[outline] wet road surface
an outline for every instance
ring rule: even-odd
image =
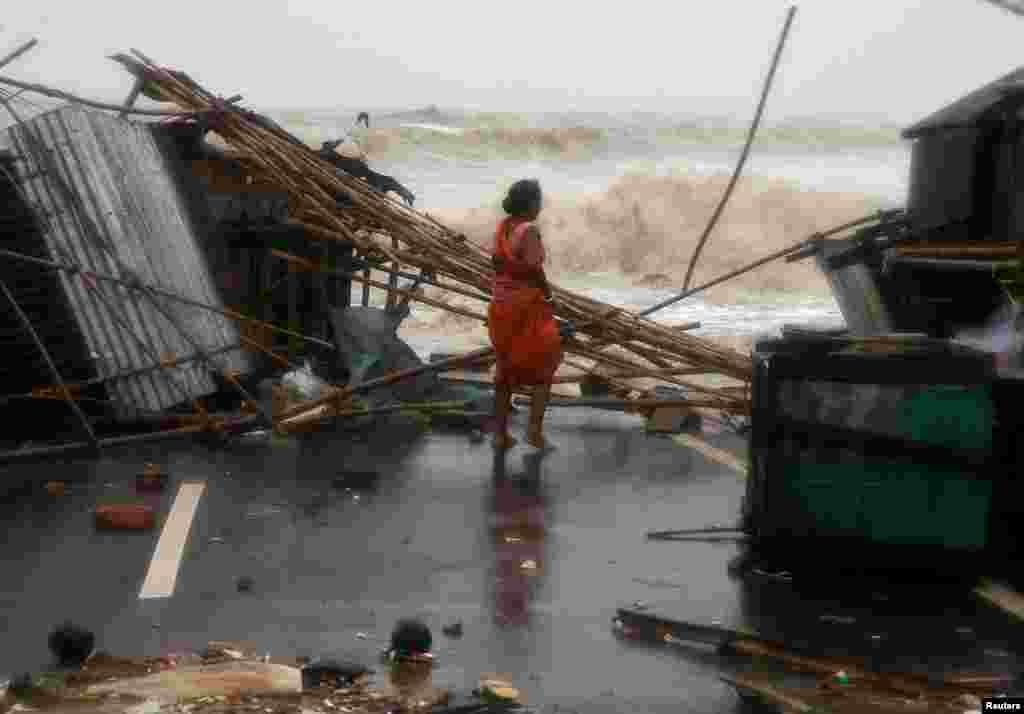
[[[98,632],[98,647],[119,655],[154,655],[200,648],[210,639],[247,641],[273,656],[351,654],[375,662],[399,616],[422,616],[434,631],[437,685],[471,689],[483,672],[506,674],[531,702],[546,711],[744,712],[732,690],[718,680],[718,660],[622,641],[610,626],[617,607],[640,601],[663,604],[691,620],[735,622],[770,617],[762,603],[728,574],[727,565],[738,551],[736,543],[647,542],[645,531],[736,523],[745,483],[735,470],[662,436],[644,434],[639,418],[587,409],[564,409],[549,416],[549,436],[561,448],[542,457],[520,446],[498,459],[488,442],[475,443],[460,431],[421,431],[411,425],[380,426],[369,432],[318,433],[280,447],[257,441],[214,452],[194,445],[154,446],[116,452],[101,461],[6,467],[2,478],[69,481],[67,495],[52,497],[38,485],[0,505],[6,537],[1,547],[4,575],[0,583],[0,675],[46,666],[46,633],[68,617]],[[171,598],[138,598],[160,531],[181,481],[206,482]],[[165,492],[145,497],[159,510],[158,529],[150,533],[97,532],[90,511],[96,504],[134,496],[133,480],[148,460],[161,464],[171,477]],[[707,435],[708,442],[739,453],[743,447],[737,436]],[[465,627],[461,640],[445,638],[441,627],[459,619]],[[251,592],[239,592],[235,582],[242,576],[252,578]]]

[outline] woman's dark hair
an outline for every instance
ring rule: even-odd
[[[535,205],[541,201],[541,190],[539,182],[534,179],[524,179],[516,182],[511,186],[502,204],[504,211],[510,215],[521,215],[529,212]]]

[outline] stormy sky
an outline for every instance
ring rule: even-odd
[[[239,92],[255,108],[411,108],[429,105],[495,111],[641,111],[750,117],[789,3],[776,0],[636,0],[614,3],[561,0],[390,2],[379,0],[178,0],[171,2],[49,0],[9,1],[0,17],[0,55],[33,36],[41,46],[3,72],[14,78],[45,83],[95,98],[120,99],[130,90],[130,78],[105,56],[137,47],[160,63],[187,71],[207,87],[226,96]],[[918,119],[979,85],[1024,64],[1024,20],[981,0],[807,0],[801,2],[766,114],[768,120],[804,116],[870,118],[902,123]]]

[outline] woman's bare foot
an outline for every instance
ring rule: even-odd
[[[517,440],[508,434],[499,434],[494,437],[493,443],[495,448],[505,450],[512,448],[517,443]]]

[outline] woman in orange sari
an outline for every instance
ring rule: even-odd
[[[535,180],[520,180],[511,187],[503,203],[507,217],[500,222],[496,230],[492,260],[495,274],[488,320],[490,338],[497,354],[496,389],[496,418],[498,427],[495,442],[496,448],[507,449],[516,443],[507,430],[513,389],[529,386],[534,387],[530,410],[527,443],[536,448],[543,449],[550,447],[543,434],[543,421],[553,377],[562,359],[560,331],[554,317],[552,296],[543,267],[545,253],[540,233],[535,223],[543,205],[540,184]]]

